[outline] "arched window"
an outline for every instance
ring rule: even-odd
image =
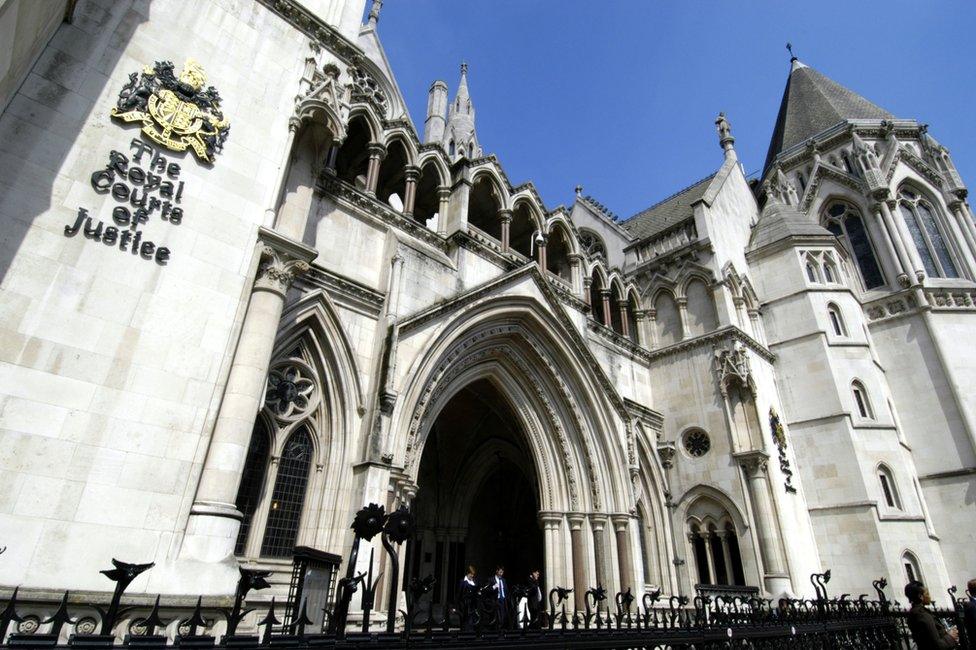
[[[893,475],[890,469],[882,463],[878,468],[878,477],[884,502],[889,508],[900,509],[902,508]]]
[[[874,419],[873,411],[869,399],[868,394],[862,383],[856,380],[852,384],[852,392],[858,415],[862,418],[867,419]]]
[[[930,276],[951,278],[960,277],[936,219],[933,207],[915,191],[903,187],[899,192],[899,206],[901,214],[907,226],[926,271]]]
[[[243,516],[235,548],[235,554],[240,555],[244,553],[254,514],[260,501],[264,485],[268,462],[269,452],[269,436],[260,418],[256,422],[248,450],[236,501],[236,508]]]
[[[655,300],[654,304],[658,346],[664,347],[682,340],[683,336],[680,314],[673,296],[667,291],[661,291]]]
[[[847,336],[846,330],[840,309],[837,305],[830,303],[828,305],[828,315],[833,333],[837,336]]]
[[[828,283],[836,283],[840,281],[838,271],[831,254],[825,252],[823,255],[823,268],[824,280]]]
[[[290,436],[284,446],[278,466],[274,489],[272,493],[267,523],[260,554],[264,557],[288,557],[292,555],[296,540],[303,509],[313,451],[312,441],[306,429],[302,427]]]
[[[807,261],[805,268],[807,277],[809,282],[814,283],[820,283],[819,274],[817,271],[817,266],[815,262],[811,261]]]
[[[694,562],[697,575],[692,574],[700,585],[745,585],[744,573],[736,528],[728,512],[719,503],[708,497],[702,497],[689,508],[688,537],[691,547],[690,557]]]
[[[456,151],[456,147],[455,142],[452,138],[449,142],[449,156],[453,159],[455,155]]]
[[[685,290],[687,302],[686,311],[687,311],[688,337],[698,336],[715,330],[718,325],[718,318],[712,293],[703,281],[695,279],[689,282]]]
[[[902,557],[902,564],[904,568],[906,582],[919,581],[924,582],[917,558],[912,552],[906,551]]]
[[[475,180],[471,189],[468,208],[468,223],[490,236],[500,243],[502,236],[502,228],[499,212],[502,207],[500,191],[488,173],[481,173]]]
[[[590,297],[591,315],[596,322],[603,324],[607,323],[603,302],[602,293],[604,289],[604,283],[597,267],[594,267],[591,277],[590,290]]]
[[[830,205],[827,210],[825,217],[827,229],[841,240],[856,261],[866,289],[872,289],[884,285],[884,278],[878,264],[867,232],[860,215],[854,207],[848,204],[838,202]]]
[[[546,243],[546,270],[564,281],[568,284],[572,284],[572,266],[570,260],[571,251],[568,231],[559,223],[552,225]]]
[[[469,143],[468,146],[468,157],[469,159],[473,159],[473,143]]]

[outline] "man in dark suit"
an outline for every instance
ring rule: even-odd
[[[528,612],[530,619],[530,627],[535,628],[541,627],[542,604],[543,600],[540,582],[541,573],[538,569],[534,569],[529,573],[527,600]]]
[[[970,647],[976,648],[976,577],[969,580],[967,585],[968,599],[963,608],[965,628]]]
[[[493,583],[491,587],[494,590],[497,610],[497,621],[498,627],[504,629],[508,627],[508,597],[509,595],[507,582],[504,578],[504,566],[499,565],[496,569]]]
[[[958,631],[954,628],[948,632],[926,607],[932,603],[930,595],[926,587],[920,581],[913,581],[906,585],[904,592],[911,605],[907,618],[909,628],[918,650],[943,650],[956,647],[958,643]]]

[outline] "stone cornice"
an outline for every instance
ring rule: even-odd
[[[317,189],[323,193],[335,199],[346,206],[377,219],[387,225],[423,241],[444,253],[448,253],[448,244],[443,238],[412,219],[401,214],[372,197],[368,196],[345,182],[333,176],[326,174],[320,177],[317,184]]]
[[[321,44],[347,63],[357,64],[364,54],[358,47],[295,0],[256,0],[280,17],[293,27],[307,36],[313,41]]]
[[[646,353],[648,360],[652,361],[669,356],[685,352],[700,347],[709,346],[724,340],[734,340],[739,341],[761,358],[770,363],[775,363],[776,356],[764,346],[736,326],[731,325],[695,338],[682,341],[663,348]]]
[[[385,300],[385,295],[363,284],[337,274],[319,265],[313,264],[309,272],[296,283],[300,288],[321,288],[331,293],[336,294],[357,305],[362,309],[374,315],[378,315]]]
[[[593,319],[587,318],[587,325],[588,330],[595,333],[610,344],[616,348],[618,352],[623,352],[645,361],[648,359],[648,351],[639,345],[634,343],[627,338]]]
[[[664,418],[662,414],[657,411],[625,397],[623,398],[625,405],[632,415],[640,419],[650,427],[655,432],[660,432],[663,427]]]

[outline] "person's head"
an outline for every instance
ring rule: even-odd
[[[495,575],[501,578],[504,574],[505,569],[503,565],[498,565],[496,568]]]
[[[973,578],[968,581],[967,585],[967,589],[970,596],[976,598],[976,578]]]
[[[468,565],[466,575],[469,579],[473,579],[474,578],[476,574],[476,570],[474,566],[472,565]]]
[[[541,574],[540,570],[536,568],[536,569],[531,570],[529,575],[533,579],[537,581],[539,580]]]
[[[909,602],[914,605],[919,604],[926,605],[932,602],[928,591],[922,582],[915,580],[910,582],[905,586],[904,593]]]

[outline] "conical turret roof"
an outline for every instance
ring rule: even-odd
[[[805,141],[840,122],[851,119],[893,119],[892,114],[794,58],[791,67],[791,71],[784,92],[764,167],[764,174],[779,153]]]
[[[766,247],[787,238],[833,238],[832,233],[806,216],[795,207],[781,203],[768,203],[764,208],[758,221],[752,230],[748,251],[755,251]]]

